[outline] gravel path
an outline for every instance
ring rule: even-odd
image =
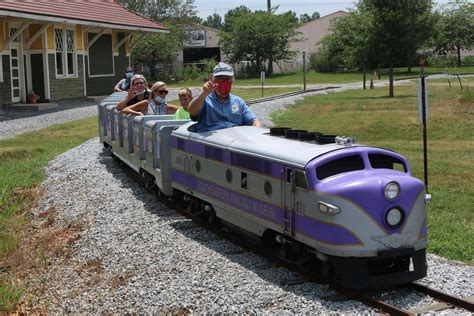
[[[202,228],[196,226],[193,222],[166,208],[157,198],[135,183],[103,149],[97,138],[93,139],[61,155],[50,163],[47,169],[47,178],[43,185],[45,192],[35,213],[38,227],[42,227],[41,214],[54,207],[60,220],[55,224],[66,226],[73,222],[79,221],[83,227],[80,238],[73,245],[73,252],[66,265],[59,259],[52,262],[41,286],[46,291],[31,304],[51,313],[147,313],[156,312],[184,313],[188,312],[199,313],[279,314],[364,313],[375,313],[372,309],[358,302],[328,302],[322,298],[334,293],[325,286],[311,283],[288,286],[281,285],[283,281],[298,278],[295,273],[274,265],[263,258],[248,252]],[[474,267],[447,261],[441,258],[429,255],[429,275],[423,282],[444,291],[466,297],[474,296]],[[407,290],[385,293],[383,297],[403,308],[412,308],[434,303],[431,299]],[[449,310],[444,313],[452,313],[457,311]]]

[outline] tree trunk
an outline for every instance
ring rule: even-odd
[[[270,76],[273,74],[273,59],[271,56],[268,60],[267,74]]]
[[[412,67],[410,64],[408,67],[408,73],[411,73],[412,69]]]
[[[457,49],[458,61],[458,66],[461,66],[461,49],[460,45],[457,45]]]
[[[394,97],[393,73],[393,60],[390,60],[389,77],[389,97]]]

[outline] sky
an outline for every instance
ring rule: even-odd
[[[317,10],[322,16],[341,10],[354,9],[356,1],[346,0],[271,0],[272,7],[279,5],[278,11],[279,13],[291,10],[296,12],[298,16],[304,13],[308,13],[310,15]],[[267,0],[247,0],[243,1],[231,0],[194,0],[194,3],[198,11],[198,16],[204,19],[213,14],[213,13],[217,13],[223,17],[225,13],[229,10],[242,5],[246,6],[253,11],[258,10],[267,10]],[[435,4],[445,4],[449,2],[449,0],[435,0]]]

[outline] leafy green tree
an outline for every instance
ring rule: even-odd
[[[128,9],[138,13],[144,16],[159,22],[167,23],[172,23],[176,25],[186,25],[190,23],[196,23],[200,21],[197,15],[196,7],[194,5],[194,0],[116,0],[122,5]]]
[[[432,36],[433,24],[433,20],[431,12],[432,6],[432,0],[419,0],[415,1],[409,0],[361,0],[358,5],[358,9],[361,13],[371,17],[372,24],[371,31],[371,40],[376,44],[372,47],[379,59],[389,66],[389,96],[394,97],[393,73],[394,63],[405,63],[411,55],[412,57],[419,48],[424,46],[425,42]]]
[[[206,20],[202,23],[202,25],[216,29],[220,30],[221,29],[223,28],[223,22],[222,18],[219,14],[215,13],[212,15],[208,16]]]
[[[196,15],[196,9],[194,5],[194,0],[116,0],[122,5],[128,9],[156,21],[164,24],[170,28],[170,33],[166,34],[161,33],[159,34],[148,35],[138,40],[133,41],[135,46],[131,54],[132,64],[142,63],[149,68],[153,78],[157,78],[156,67],[159,64],[167,65],[172,63],[182,48],[183,38],[185,33],[184,30],[200,20]],[[164,68],[164,76],[169,75],[170,69]]]
[[[159,63],[164,65],[172,63],[178,54],[179,50],[182,46],[182,33],[181,28],[174,26],[167,26],[170,27],[170,33],[160,33],[147,36],[137,41],[135,48],[131,51],[131,57],[134,64],[142,63],[150,69],[150,74],[153,79],[159,78],[156,72],[156,67]],[[166,76],[170,75],[171,69],[164,67],[163,69],[164,73],[162,75]]]
[[[461,66],[461,49],[471,49],[474,45],[474,3],[471,3],[464,0],[456,0],[443,7],[442,14],[438,26],[438,30],[439,32],[436,44],[436,52],[446,54],[452,50],[457,50],[458,66]]]
[[[303,24],[320,18],[320,16],[319,12],[315,11],[312,15],[310,15],[306,13],[300,15],[299,20],[301,24]]]
[[[299,21],[299,20],[297,16],[296,12],[290,10],[290,11],[285,12],[282,14],[287,20],[288,18],[288,22],[292,23],[296,26],[298,25]]]
[[[247,14],[251,13],[251,10],[245,6],[242,5],[233,9],[228,11],[224,16],[224,31],[228,31],[231,29],[231,25],[235,19],[237,19]]]
[[[293,20],[287,15],[278,15],[267,12],[260,11],[256,12],[244,12],[229,19],[226,14],[226,28],[221,32],[220,45],[224,53],[228,55],[233,63],[245,61],[250,61],[261,70],[267,60],[272,60],[276,62],[289,60],[296,54],[290,48],[290,43],[299,40],[298,34],[295,30],[295,25]],[[267,73],[271,74],[271,67],[268,65]]]

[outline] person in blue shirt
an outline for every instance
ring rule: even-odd
[[[232,67],[222,62],[214,67],[212,78],[203,85],[202,93],[191,101],[188,108],[192,120],[197,122],[195,132],[204,132],[236,126],[240,126],[245,125],[258,127],[262,126],[260,122],[241,98],[230,93],[232,86],[234,74]]]

